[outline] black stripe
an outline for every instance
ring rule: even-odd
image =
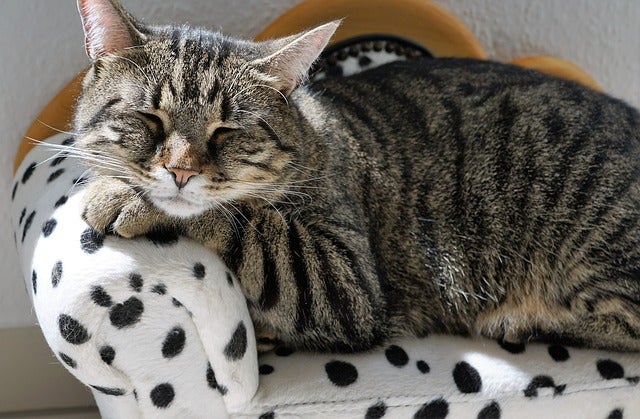
[[[162,84],[160,84],[156,86],[151,98],[152,103],[152,107],[157,110],[160,109],[160,105],[162,98]]]
[[[573,135],[568,123],[561,115],[560,110],[553,108],[542,120],[543,125],[546,129],[545,138],[545,144],[549,147],[554,147],[554,153],[558,156],[558,160],[553,162],[553,166],[548,166],[551,171],[545,181],[542,190],[544,208],[539,210],[551,216],[556,209],[565,209],[565,204],[557,204],[563,198],[569,196],[566,191],[573,173],[577,170],[575,166],[580,160],[578,156],[589,144],[588,130],[584,129]],[[542,223],[537,223],[532,231],[532,237],[536,238],[542,234],[541,229],[553,229],[553,233],[558,239],[547,252],[550,266],[555,267],[559,261],[559,253],[571,236],[570,229],[575,228],[574,223],[561,221],[550,223],[546,221]],[[576,216],[576,220],[581,218]]]
[[[107,395],[114,396],[121,396],[126,394],[126,390],[119,388],[108,388],[99,386],[91,385],[90,384],[91,387],[100,392]]]
[[[199,74],[200,74],[210,69],[213,59],[213,51],[210,45],[203,45],[202,35],[200,35],[198,41],[198,53],[200,54],[199,69]]]
[[[509,204],[502,204],[509,191],[509,182],[513,177],[513,155],[511,146],[512,140],[513,128],[519,114],[517,106],[513,103],[509,94],[505,94],[499,104],[495,126],[496,131],[495,140],[497,148],[493,153],[495,158],[494,165],[493,181],[495,184],[495,196],[489,197],[490,202],[494,202],[491,206],[491,211],[499,211],[499,217],[508,217],[514,212],[507,209]],[[493,262],[493,278],[500,283],[504,280],[506,265],[501,258],[495,258]],[[477,295],[481,295],[487,293],[483,289],[480,281],[473,281],[473,288]],[[492,229],[491,233],[497,234],[504,237],[512,234],[510,232],[496,231],[495,224],[491,223]],[[486,233],[483,232],[478,236],[485,237]],[[513,241],[514,237],[508,237],[507,240]],[[472,269],[478,269],[474,265]]]
[[[140,131],[138,127],[132,127],[131,125],[115,126],[110,125],[109,128],[118,134],[122,137],[126,136],[132,133]],[[151,137],[153,133],[149,127],[145,124],[145,128],[144,129],[148,132]],[[116,141],[116,143],[121,144],[123,143],[123,138],[121,138]]]
[[[405,85],[397,86],[389,80],[384,80],[374,84],[376,88],[385,99],[387,109],[402,109],[403,118],[383,118],[378,120],[384,120],[388,127],[382,127],[390,132],[389,127],[393,130],[405,133],[409,130],[414,135],[418,138],[423,137],[429,131],[428,124],[425,114],[425,104],[421,101],[416,99],[410,94],[404,93]],[[355,83],[350,87],[358,93],[357,97],[361,97],[365,98],[369,93],[370,88],[360,83]],[[434,84],[435,78],[430,78],[425,82]],[[385,141],[386,139],[375,139],[378,141]],[[395,138],[391,132],[390,138]],[[406,121],[412,121],[408,125]],[[404,142],[399,143],[404,145]]]
[[[231,115],[232,110],[229,97],[223,92],[222,97],[220,111],[220,117],[222,122],[224,122],[228,120]]]
[[[627,307],[632,310],[637,312],[640,308],[640,297],[634,298],[627,293],[631,290],[627,290],[628,287],[629,286],[622,281],[618,280],[617,282],[620,287],[624,288],[624,291],[620,291],[612,290],[606,291],[606,295],[604,299],[609,301],[613,298],[616,298],[626,303]],[[630,275],[627,277],[631,278],[634,276]]]
[[[98,79],[100,76],[102,72],[103,68],[103,62],[99,60],[97,60],[93,62],[93,77],[94,79]]]
[[[633,173],[627,176],[621,176],[619,180],[623,181],[613,189],[606,191],[609,195],[599,207],[595,214],[579,224],[583,225],[584,228],[580,229],[578,237],[572,241],[572,248],[581,250],[588,244],[592,244],[597,248],[601,241],[592,243],[589,239],[593,234],[601,230],[605,224],[611,225],[611,221],[605,219],[610,213],[616,209],[615,203],[625,197],[629,196],[629,191],[638,182],[638,173],[640,169],[634,169]],[[628,241],[629,230],[633,229],[637,229],[638,215],[632,212],[629,218],[623,219],[617,229],[606,238],[603,242],[611,245],[621,243],[629,242],[633,247],[632,249],[625,249],[624,256],[635,254],[637,250],[635,241]],[[561,231],[562,237],[567,237],[556,246],[556,249],[560,249],[562,244],[568,241],[568,235]],[[577,220],[584,220],[585,216],[578,216]],[[589,251],[588,255],[592,255],[592,251]]]
[[[570,291],[565,293],[558,298],[558,303],[568,309],[572,308],[572,304],[578,296],[584,293],[592,287],[592,284],[596,282],[593,278],[589,278],[581,283],[574,283],[576,282],[570,284]],[[590,302],[587,302],[587,306],[588,311],[593,311],[589,307]]]
[[[504,82],[496,82],[491,84],[480,92],[483,92],[482,96],[474,101],[473,104],[476,107],[484,107],[488,101],[504,91]]]
[[[213,86],[209,91],[207,95],[207,102],[210,103],[214,103],[218,95],[220,87],[220,83],[219,83],[218,79],[216,79]]]
[[[453,164],[455,181],[454,187],[451,196],[451,212],[450,216],[452,220],[457,223],[464,222],[465,218],[465,210],[468,204],[465,199],[465,177],[466,171],[465,167],[466,161],[466,140],[460,129],[464,124],[462,120],[461,110],[454,102],[448,99],[445,99],[441,102],[443,107],[447,112],[446,117],[448,125],[452,132],[454,138],[455,156]],[[461,224],[462,230],[467,226]],[[482,219],[478,221],[482,224]]]
[[[602,172],[603,166],[605,162],[605,158],[602,153],[603,152],[598,151],[591,158],[588,164],[588,170],[583,175],[572,196],[574,198],[568,207],[577,214],[581,214],[583,211],[587,203],[593,198],[593,194],[599,183],[599,178],[598,174]]]
[[[184,42],[183,50],[185,54],[185,58],[184,62],[186,62],[190,60],[194,60],[196,58],[195,55],[198,51],[198,43],[195,39],[187,38]]]
[[[247,159],[238,159],[237,161],[240,163],[244,165],[251,166],[255,167],[263,171],[268,172],[273,174],[277,174],[276,170],[266,163],[260,162],[253,162]]]
[[[235,231],[226,247],[223,258],[230,270],[239,278],[238,271],[244,260],[244,250],[245,230],[251,216],[248,211],[243,211],[240,208],[240,214],[236,214],[236,210],[233,210],[234,214],[233,219],[237,222]]]
[[[54,208],[57,208],[63,205],[67,202],[68,198],[65,194],[58,199],[54,205]]]
[[[336,270],[336,263],[332,261],[339,255],[333,254],[321,244],[321,240],[315,240],[316,254],[322,268],[319,277],[324,284],[326,291],[325,296],[333,315],[340,325],[343,337],[342,341],[335,339],[331,346],[331,350],[342,352],[350,352],[370,346],[359,329],[365,329],[367,324],[356,324],[357,319],[352,309],[355,306],[349,294],[342,285],[346,281],[356,284],[355,280],[337,275]]]
[[[260,296],[258,302],[259,307],[263,310],[268,310],[274,307],[278,303],[280,291],[280,286],[278,278],[277,266],[274,260],[275,255],[272,254],[270,247],[270,242],[265,239],[262,243],[263,273],[263,288]],[[260,233],[264,233],[264,226],[262,222],[257,228]]]
[[[104,105],[91,117],[89,121],[84,128],[90,128],[95,126],[96,124],[105,120],[105,113],[112,107],[116,104],[122,100],[119,98],[115,98],[110,100]]]
[[[183,61],[183,67],[182,71],[183,75],[183,80],[182,97],[184,101],[196,101],[200,95],[199,83],[198,76],[200,72],[198,70],[197,61],[200,54],[197,41],[193,39],[186,39],[184,43],[184,48],[185,58]]]
[[[640,214],[637,213],[637,211],[631,211],[625,218],[621,219],[617,226],[617,228],[608,235],[603,241],[605,243],[617,243],[624,242],[629,236],[631,230],[637,229],[640,222]],[[636,243],[634,239],[631,243]]]
[[[355,317],[352,312],[351,308],[353,304],[347,293],[340,286],[345,280],[345,278],[341,278],[336,275],[334,264],[330,263],[330,256],[328,251],[321,244],[320,240],[315,240],[315,252],[322,267],[319,273],[319,278],[324,283],[326,291],[325,296],[333,314],[337,319],[341,327],[344,337],[345,342],[352,342],[355,344],[359,341],[357,332],[355,328]]]
[[[264,152],[265,151],[265,147],[255,142],[253,142],[249,144],[246,143],[237,145],[239,152],[249,155],[256,155]]]
[[[173,98],[177,98],[178,96],[178,94],[176,86],[175,87],[173,78],[169,78],[168,83],[169,89]]]
[[[294,222],[289,225],[288,237],[289,241],[290,264],[296,285],[297,291],[297,310],[295,323],[296,331],[300,332],[314,326],[314,315],[312,310],[313,304],[313,297],[309,281],[309,274],[306,263],[303,244],[298,229],[298,224]]]
[[[380,247],[384,240],[380,236],[380,230],[377,221],[382,219],[376,213],[376,206],[372,199],[373,195],[370,190],[374,184],[369,171],[365,171],[362,177],[361,186],[363,195],[363,207],[369,219],[367,236],[371,254],[374,264],[372,275],[379,283],[383,294],[392,296],[395,290],[389,288],[389,276],[387,270],[390,267],[382,263],[382,258],[376,256],[382,253]],[[391,297],[387,297],[386,299],[378,298],[369,290],[369,299],[372,303],[373,314],[376,320],[377,324],[374,328],[376,335],[374,339],[379,340],[387,320],[387,312],[386,301],[390,301]],[[365,234],[357,229],[351,230],[360,235]],[[361,276],[360,283],[366,283],[366,278]]]
[[[547,186],[554,187],[546,193],[546,209],[549,210],[555,208],[560,197],[565,190],[569,176],[574,170],[575,163],[579,161],[577,155],[584,150],[587,145],[590,145],[591,133],[599,127],[602,122],[603,115],[601,105],[596,102],[592,111],[586,119],[581,121],[583,125],[582,129],[574,136],[568,148],[561,150],[561,157],[556,166],[556,170],[553,176],[554,183]],[[567,122],[560,115],[558,111],[556,110],[551,112],[544,122],[547,128],[549,140],[560,144],[567,142],[561,140],[568,135]]]
[[[531,210],[533,195],[533,189],[538,178],[538,167],[536,163],[536,149],[533,147],[534,141],[531,131],[532,127],[527,127],[526,129],[524,142],[531,146],[525,147],[522,155],[523,161],[516,166],[520,170],[513,178],[521,180],[520,188],[514,191],[514,206],[518,211],[512,211],[509,217],[510,225],[514,226],[515,231],[525,232],[529,233],[533,227],[531,224],[535,222],[535,217],[521,216],[524,214],[530,214]],[[521,244],[519,252],[526,260],[529,260],[531,252],[530,245],[535,241],[533,235],[526,240],[521,240]],[[523,248],[523,244],[528,245]]]
[[[219,38],[218,52],[216,64],[217,68],[218,68],[222,67],[224,60],[229,56],[229,52],[230,46],[229,41],[223,38]]]
[[[635,329],[623,318],[619,315],[614,313],[613,317],[616,322],[620,325],[631,338],[635,339],[639,339],[640,337],[640,333]]]
[[[370,286],[369,279],[361,267],[359,261],[362,258],[342,240],[342,239],[332,232],[322,229],[315,228],[309,231],[315,237],[321,237],[330,243],[337,253],[344,261],[355,277],[348,280],[360,288],[366,293],[367,299],[371,303],[377,300]],[[376,277],[382,280],[386,276],[381,272],[377,272]],[[383,307],[377,307],[373,312],[378,312]],[[343,282],[348,279],[342,279]]]
[[[326,97],[332,101],[340,104],[345,109],[349,116],[353,115],[358,122],[358,126],[352,130],[356,137],[362,137],[364,130],[369,131],[372,139],[378,143],[386,145],[387,134],[379,125],[379,121],[387,121],[389,118],[374,118],[368,113],[374,110],[363,107],[363,103],[357,101],[358,95],[354,94],[344,94],[334,91],[328,91],[324,93]],[[343,114],[343,118],[349,119],[348,116]],[[352,86],[345,84],[345,87],[350,87],[354,90]]]
[[[199,86],[197,81],[192,79],[188,79],[187,77],[184,77],[184,84],[182,92],[182,98],[185,102],[188,101],[197,101],[200,95],[200,91]]]
[[[181,33],[180,29],[174,29],[171,34],[170,38],[171,42],[169,48],[173,57],[177,60],[180,58],[180,37]]]
[[[495,165],[494,180],[497,186],[497,192],[499,196],[504,195],[506,188],[506,182],[510,177],[512,170],[512,157],[509,145],[511,141],[512,130],[515,123],[518,112],[514,105],[512,104],[510,95],[506,94],[501,101],[498,110],[498,118],[496,122],[497,136],[497,149],[495,153],[496,160]]]

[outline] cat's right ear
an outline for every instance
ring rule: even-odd
[[[302,33],[284,38],[266,42],[265,44],[277,48],[267,56],[253,61],[252,64],[261,71],[272,78],[274,86],[285,95],[289,94],[299,86],[307,76],[309,70],[330,40],[341,23],[341,19],[324,24]]]
[[[135,20],[121,7],[117,0],[77,0],[77,5],[82,21],[85,37],[85,46],[87,54],[91,59],[95,60],[105,55],[119,51],[126,48],[142,44],[146,37],[137,29]]]

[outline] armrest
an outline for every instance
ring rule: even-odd
[[[106,417],[121,417],[122,410],[139,417],[198,417],[225,416],[227,408],[237,409],[251,399],[257,389],[258,375],[255,339],[245,300],[237,282],[216,255],[198,244],[167,232],[133,240],[97,234],[81,220],[82,170],[72,159],[59,155],[52,158],[52,152],[43,147],[37,147],[28,154],[17,173],[12,200],[15,236],[20,260],[39,324],[52,351],[69,371],[97,394],[102,414]],[[47,141],[52,144],[64,142],[65,135],[57,135]]]

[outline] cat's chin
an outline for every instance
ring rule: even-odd
[[[161,210],[171,216],[174,216],[180,218],[186,218],[198,215],[204,212],[206,209],[203,205],[198,205],[179,196],[176,196],[172,198],[152,199],[153,204]]]

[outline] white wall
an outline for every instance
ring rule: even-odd
[[[586,70],[609,92],[640,107],[640,0],[436,0],[462,19],[474,32],[491,57],[501,60],[536,54],[550,54],[571,60]],[[8,204],[11,189],[13,157],[24,131],[54,94],[88,63],[84,53],[83,38],[74,0],[1,0],[0,7],[0,125],[4,133],[0,138],[0,162],[3,172],[0,178],[0,194]],[[121,0],[133,13],[148,22],[178,21],[221,29],[232,35],[250,37],[299,0],[192,0],[170,1],[146,0]],[[25,326],[34,322],[17,263],[7,203],[0,208],[0,327]]]

